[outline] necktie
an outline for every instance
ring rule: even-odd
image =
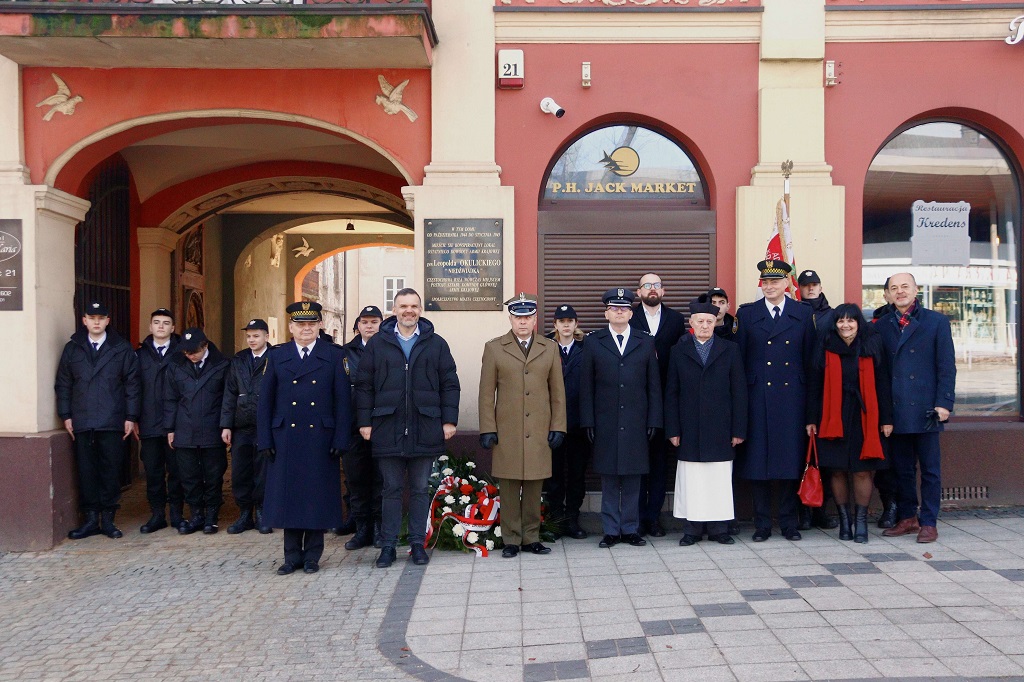
[[[165,346],[161,346],[157,349],[160,356],[163,357],[165,352],[166,348]]]
[[[563,359],[567,359],[569,354],[569,348],[567,347],[561,347],[561,352]]]
[[[302,350],[302,359],[304,360],[308,357],[309,349],[308,347],[304,347]]]
[[[98,342],[92,342],[92,345],[94,349],[94,352],[98,352],[99,344]]]
[[[194,364],[194,371],[196,376],[200,376],[199,375],[201,371],[202,364],[201,362],[197,362],[195,363]]]
[[[620,334],[619,333],[616,337],[620,351],[623,349],[624,335]]]
[[[773,309],[773,318],[776,322],[779,318],[780,314],[781,311],[779,306],[774,306]]]

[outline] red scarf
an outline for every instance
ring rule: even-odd
[[[898,317],[898,322],[901,332],[911,323],[911,315],[916,308],[917,301],[915,300],[907,309],[907,310]]]
[[[863,445],[860,459],[884,459],[880,436],[879,415],[873,361],[871,357],[858,357],[860,391],[866,410],[862,414]],[[841,359],[835,352],[825,350],[826,361],[822,417],[818,435],[823,438],[840,438],[844,436],[842,418],[842,370]]]

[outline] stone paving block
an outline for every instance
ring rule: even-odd
[[[729,616],[734,616],[753,615],[755,611],[745,602],[734,602],[730,603],[720,603],[698,604],[692,605],[697,616],[701,618]]]
[[[780,588],[778,589],[767,589],[741,590],[741,594],[745,600],[749,602],[764,601],[780,600],[801,599],[800,595],[790,588]]]
[[[877,669],[866,660],[846,659],[835,660],[801,661],[800,664],[805,673],[812,679],[819,680],[845,680],[878,678],[880,674]]]
[[[988,570],[986,567],[972,560],[966,559],[961,560],[929,560],[927,564],[935,570],[940,571],[983,571]]]
[[[868,662],[884,677],[899,677],[904,678],[911,677],[924,678],[953,677],[952,671],[935,658],[914,658],[872,659],[868,658]]]
[[[993,572],[1011,581],[1024,582],[1024,569],[1015,568],[1013,569],[998,569]]]
[[[586,660],[581,659],[544,663],[528,663],[523,666],[523,682],[546,682],[554,680],[563,680],[589,678],[590,674]]]
[[[678,675],[685,675],[689,680],[692,668],[715,666],[723,666],[727,670],[727,663],[721,652],[716,648],[709,648],[705,649],[698,649],[659,651],[654,654],[656,662],[663,673],[666,679],[680,679]]]
[[[574,643],[546,644],[522,647],[521,659],[523,664],[539,662],[552,662],[587,658],[586,648],[583,642]]]
[[[917,561],[915,557],[905,552],[891,551],[892,552],[872,553],[861,555],[867,560],[873,563],[894,562]]]
[[[627,678],[631,680],[639,673],[651,673],[660,675],[654,656],[649,653],[633,653],[616,657],[591,658],[588,662],[590,671],[594,678],[615,676],[618,680]]]
[[[810,575],[808,576],[791,576],[783,578],[791,588],[832,587],[838,587],[843,585],[834,575]]]
[[[834,575],[855,575],[875,573],[881,573],[880,569],[872,563],[868,562],[854,562],[850,563],[834,563],[822,564],[822,568],[828,571]]]
[[[731,666],[731,671],[739,682],[786,682],[794,680],[805,680],[810,679],[800,665],[795,662],[775,663],[738,664]]]

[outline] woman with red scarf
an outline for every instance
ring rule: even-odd
[[[835,317],[820,339],[808,379],[807,428],[809,437],[816,434],[820,468],[833,470],[831,486],[840,517],[840,539],[864,543],[868,542],[867,509],[871,497],[873,471],[887,467],[884,441],[892,433],[893,411],[890,376],[881,339],[871,324],[865,324],[860,308],[856,304],[845,303],[835,308]],[[854,504],[853,528],[851,529],[848,474],[852,475]]]

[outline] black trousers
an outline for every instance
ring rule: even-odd
[[[350,515],[358,523],[371,523],[380,521],[382,512],[382,499],[383,481],[379,467],[372,457],[371,443],[357,435],[354,445],[342,454],[342,463],[348,490],[348,502]]]
[[[799,500],[797,493],[799,486],[799,480],[773,480],[769,481],[751,480],[750,483],[752,491],[755,516],[755,527],[759,530],[772,530],[772,504],[774,496],[778,506],[778,519],[780,529],[785,530],[796,529],[798,525],[798,516],[797,512]]]
[[[706,534],[709,538],[728,533],[728,521],[700,522],[696,522],[684,520],[682,525],[684,534],[698,537],[702,537]]]
[[[285,562],[298,566],[310,561],[319,563],[324,549],[324,531],[311,529],[283,529],[284,554]]]
[[[152,510],[162,510],[167,503],[180,504],[184,501],[184,490],[181,482],[176,451],[168,445],[166,435],[141,439],[140,448],[140,457],[145,469],[147,499]]]
[[[582,430],[577,429],[567,433],[562,445],[558,448],[552,451],[552,476],[545,481],[544,488],[549,506],[548,514],[556,521],[561,517],[574,518],[578,516],[585,497],[585,475],[590,455],[590,444]]]
[[[639,514],[640,522],[649,525],[659,520],[666,496],[666,485],[669,460],[668,453],[672,450],[674,459],[674,449],[664,437],[664,433],[659,429],[654,438],[649,444],[649,459],[650,473],[641,477],[641,483],[639,501]]]
[[[888,468],[875,470],[873,479],[875,487],[878,489],[880,496],[884,499],[895,501],[898,493],[898,482],[895,468],[891,466]]]
[[[186,500],[193,510],[202,510],[208,508],[219,509],[223,502],[223,477],[227,469],[226,445],[205,448],[176,448],[180,472]]]
[[[123,433],[114,431],[90,431],[75,432],[74,439],[79,487],[79,505],[82,511],[91,511],[98,512],[118,509],[121,489],[120,478],[125,455],[125,447],[123,441]]]
[[[264,497],[266,473],[266,458],[260,455],[254,442],[242,442],[237,445],[233,433],[231,453],[231,464],[232,478],[231,483],[232,493],[239,508],[248,508],[262,505]]]

